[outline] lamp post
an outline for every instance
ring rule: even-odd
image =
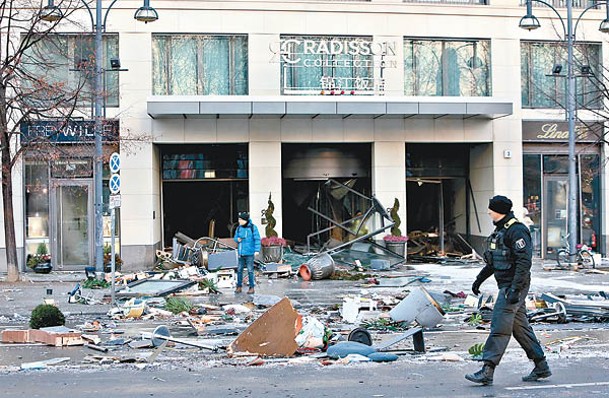
[[[95,35],[94,113],[93,112],[95,141],[94,160],[94,184],[95,198],[94,202],[95,218],[95,263],[96,271],[104,272],[103,261],[103,148],[102,139],[104,111],[103,75],[104,71],[102,34],[105,30],[109,12],[118,0],[113,0],[103,15],[102,0],[95,0],[95,18],[91,9],[86,0],[81,0],[89,14]],[[144,0],[143,6],[135,12],[134,19],[144,23],[153,22],[159,18],[156,10],[150,6],[150,0]],[[47,5],[40,10],[40,18],[46,21],[53,22],[60,20],[63,16],[61,9],[54,4],[54,0],[49,0]]]
[[[573,0],[566,0],[566,23],[558,11],[550,4],[541,0],[526,0],[526,15],[520,19],[519,27],[530,31],[540,27],[540,21],[532,14],[532,2],[541,3],[553,10],[560,20],[563,30],[563,39],[567,45],[567,90],[566,116],[568,124],[568,202],[567,213],[568,223],[567,227],[568,233],[568,242],[570,249],[570,262],[575,254],[578,236],[578,185],[576,169],[577,160],[575,149],[576,137],[575,130],[576,108],[576,95],[573,52],[576,31],[579,22],[586,12],[602,4],[606,4],[606,16],[599,26],[599,30],[603,33],[609,33],[609,1],[597,2],[581,11],[573,26]]]

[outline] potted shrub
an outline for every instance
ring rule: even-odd
[[[286,240],[278,236],[277,232],[274,229],[276,222],[275,218],[273,217],[274,205],[271,199],[271,194],[269,194],[268,207],[262,211],[263,217],[263,223],[266,222],[265,233],[265,237],[261,239],[261,253],[262,261],[266,263],[277,263],[281,262],[283,255],[283,247],[287,246]]]
[[[106,243],[103,248],[103,255],[104,273],[111,273],[111,261],[112,257],[111,252],[111,246]],[[121,271],[123,261],[118,253],[115,253],[115,271]]]
[[[403,236],[399,227],[401,223],[401,220],[398,214],[399,206],[400,206],[399,201],[396,197],[392,208],[388,209],[391,217],[394,222],[394,224],[391,229],[391,233],[387,235],[383,238],[386,248],[390,251],[400,256],[405,258],[406,251],[405,249],[408,238],[407,236]]]
[[[33,270],[37,273],[50,273],[52,269],[51,256],[48,252],[47,247],[45,243],[40,243],[37,248],[36,255],[28,254],[27,259],[27,266]]]

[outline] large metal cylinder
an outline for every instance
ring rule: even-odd
[[[305,281],[312,280],[317,280],[329,278],[333,274],[334,270],[334,262],[333,258],[329,255],[324,253],[314,257],[307,261],[306,263],[302,264],[299,270],[300,275]]]

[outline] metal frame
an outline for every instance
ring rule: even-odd
[[[375,196],[369,197],[334,179],[328,179],[326,185],[333,183],[341,186],[350,192],[363,198],[370,202],[370,206],[362,216],[358,216],[342,222],[338,222],[318,211],[308,206],[308,210],[329,222],[333,225],[307,235],[307,252],[311,253],[311,238],[331,230],[337,227],[356,237],[356,238],[333,248],[321,251],[320,253],[335,253],[346,247],[350,246],[354,243],[362,241],[379,234],[391,227],[395,224],[385,209],[376,198]],[[355,233],[351,230],[345,227],[345,226],[361,218],[364,220],[377,211],[381,216],[381,228],[367,234],[361,236],[357,236],[358,229]],[[385,225],[386,219],[389,223]],[[375,245],[381,247],[377,244],[373,243]]]

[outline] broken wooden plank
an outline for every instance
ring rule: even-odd
[[[298,323],[300,319],[300,315],[295,311],[289,299],[285,297],[272,307],[256,320],[231,343],[228,350],[231,353],[245,352],[254,353],[265,356],[292,356],[298,348],[295,338],[299,330]]]

